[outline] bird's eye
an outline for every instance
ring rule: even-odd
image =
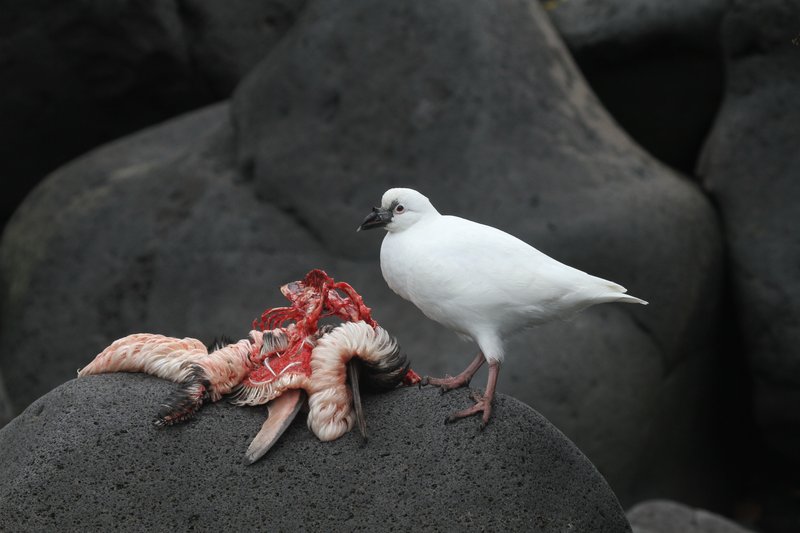
[[[405,207],[401,204],[395,207],[395,212],[398,213],[402,213],[405,211]]]

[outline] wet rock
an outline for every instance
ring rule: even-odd
[[[621,507],[603,478],[581,452],[537,412],[510,397],[498,397],[495,422],[480,434],[469,424],[442,425],[444,416],[468,400],[466,390],[443,396],[430,389],[407,389],[365,399],[370,441],[363,448],[356,433],[328,443],[319,442],[305,426],[302,413],[265,457],[250,467],[243,462],[243,452],[264,421],[264,408],[238,408],[222,402],[204,408],[193,422],[158,430],[148,423],[174,384],[143,375],[115,374],[72,380],[32,404],[26,411],[0,431],[0,522],[12,529],[75,531],[114,529],[159,530],[319,530],[324,531],[494,529],[541,532],[574,530],[616,533],[630,530]]]
[[[708,459],[714,322],[719,292],[720,243],[714,215],[700,191],[637,148],[614,124],[586,86],[550,24],[534,3],[515,1],[465,3],[453,0],[405,2],[320,0],[307,6],[304,16],[237,90],[230,108],[222,104],[106,146],[59,170],[26,202],[6,232],[0,251],[0,272],[8,288],[0,340],[0,357],[12,393],[22,407],[66,378],[91,358],[76,361],[75,354],[95,354],[116,338],[139,330],[209,340],[222,332],[240,339],[263,309],[285,303],[276,288],[316,266],[353,285],[374,309],[376,319],[398,338],[420,373],[453,373],[467,365],[472,350],[387,289],[377,265],[380,233],[355,234],[355,229],[386,188],[405,184],[425,192],[439,209],[503,228],[560,260],[628,287],[631,293],[651,301],[647,309],[616,304],[593,308],[572,321],[541,328],[511,339],[498,387],[542,411],[587,453],[625,503],[644,490],[680,495],[704,493],[715,463]]]

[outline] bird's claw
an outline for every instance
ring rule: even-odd
[[[455,377],[446,374],[444,378],[434,378],[429,376],[425,376],[420,383],[420,386],[426,385],[431,385],[439,387],[441,394],[469,385],[469,379],[464,379],[460,376],[455,376]]]
[[[450,414],[445,420],[446,425],[455,422],[460,419],[468,417],[480,413],[482,414],[482,419],[478,429],[480,433],[485,429],[489,422],[492,410],[492,403],[486,399],[483,395],[476,391],[471,391],[470,396],[475,402],[474,405],[463,410]]]
[[[455,414],[445,417],[444,424],[444,425],[448,425],[453,423],[460,419],[458,418],[460,417],[455,416]]]

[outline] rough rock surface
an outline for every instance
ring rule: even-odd
[[[389,292],[377,267],[380,233],[355,233],[356,226],[389,186],[409,185],[426,193],[442,212],[457,214],[506,229],[562,261],[621,283],[652,304],[648,307],[608,305],[592,309],[573,320],[520,335],[511,342],[498,386],[548,415],[598,465],[624,503],[641,493],[703,496],[705,475],[714,462],[706,458],[714,319],[718,296],[720,246],[713,211],[697,189],[645,154],[617,128],[584,83],[557,36],[535,3],[513,0],[472,2],[416,0],[412,2],[319,0],[308,5],[301,20],[236,92],[231,109],[222,105],[173,121],[94,152],[57,171],[28,199],[8,226],[0,251],[0,274],[5,282],[0,354],[10,393],[21,408],[87,363],[74,355],[96,353],[117,337],[140,330],[209,340],[222,332],[240,339],[263,308],[284,303],[276,288],[316,266],[354,285],[374,309],[377,320],[398,337],[419,371],[433,375],[462,370],[474,350]]]
[[[652,500],[638,504],[628,511],[627,515],[634,533],[747,533],[751,531],[738,524],[713,513],[700,509],[695,509],[676,502],[661,500]]]
[[[731,273],[739,322],[755,383],[754,397],[756,417],[770,445],[800,467],[800,358],[797,353],[800,342],[800,243],[798,239],[800,186],[800,154],[797,143],[800,120],[800,30],[796,24],[800,14],[800,3],[773,1],[755,3],[733,2],[724,19],[722,37],[726,55],[728,80],[724,103],[705,149],[702,170],[704,184],[713,196],[721,213],[731,261]]]
[[[228,97],[235,85],[291,26],[306,0],[234,0],[230,1],[196,0],[145,2],[134,0],[33,0],[22,2],[4,0],[0,2],[0,77],[3,81],[3,97],[0,101],[0,170],[5,188],[0,203],[0,227],[23,197],[47,172],[99,144],[173,116],[178,113]]]
[[[264,409],[235,407],[223,402],[204,408],[193,422],[159,430],[148,423],[173,384],[144,375],[116,374],[72,380],[38,400],[0,432],[0,522],[14,530],[84,531],[113,529],[158,531],[209,530],[341,531],[486,530],[559,532],[572,530],[617,533],[630,530],[618,500],[597,470],[570,441],[534,410],[513,399],[500,395],[493,424],[479,434],[475,418],[445,427],[443,417],[469,400],[465,389],[442,397],[434,390],[411,388],[365,399],[370,438],[365,448],[353,432],[332,443],[320,443],[305,426],[302,413],[267,456],[252,466],[244,465],[243,452],[264,421]]]
[[[690,2],[666,2],[654,0],[544,0],[548,14],[569,47],[582,71],[604,105],[621,125],[644,147],[658,158],[688,175],[693,175],[698,156],[721,101],[723,78],[723,63],[718,44],[719,23],[728,0],[694,0]]]

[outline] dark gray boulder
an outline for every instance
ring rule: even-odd
[[[705,148],[702,168],[703,182],[719,207],[729,251],[736,312],[744,349],[748,356],[754,382],[754,400],[756,420],[772,450],[800,466],[800,386],[800,282],[798,276],[800,245],[798,240],[800,185],[800,155],[797,149],[798,127],[800,123],[800,31],[796,23],[800,14],[800,4],[782,1],[758,2],[733,2],[724,19],[722,38],[725,51],[728,78],[724,103]]]
[[[498,387],[542,411],[586,452],[626,503],[642,491],[703,496],[714,462],[707,460],[713,330],[719,290],[720,243],[713,213],[698,189],[649,157],[618,129],[587,88],[557,36],[535,3],[511,0],[462,3],[454,0],[404,2],[319,0],[308,5],[301,20],[236,91],[230,110],[225,104],[187,116],[100,149],[54,173],[22,207],[6,231],[0,251],[0,274],[7,288],[0,340],[0,361],[20,409],[86,364],[73,354],[95,354],[116,338],[138,330],[209,340],[222,332],[240,339],[263,308],[284,304],[276,288],[316,266],[354,285],[374,309],[377,320],[399,338],[418,371],[435,375],[462,370],[474,348],[460,342],[389,291],[377,266],[380,234],[355,234],[355,228],[388,187],[406,184],[425,192],[441,210],[501,227],[565,262],[626,285],[631,293],[651,301],[649,308],[607,304],[573,319],[512,338]]]
[[[702,509],[695,509],[676,502],[665,500],[651,500],[638,504],[626,512],[634,533],[748,533],[750,530],[736,523],[718,515]]]
[[[704,36],[703,33],[715,28],[727,4],[727,0],[701,0],[693,2],[680,2],[668,3],[655,0],[582,0],[574,1],[544,0],[546,11],[569,47],[579,52],[593,48],[617,46],[621,48],[642,45],[667,35],[681,34],[686,41],[704,41],[713,36]]]
[[[718,43],[719,24],[727,0],[696,0],[689,2],[663,2],[656,0],[544,0],[548,14],[573,54],[584,75],[607,109],[635,140],[656,157],[688,175],[693,175],[699,153],[721,101],[723,88],[723,63]]]
[[[26,193],[51,170],[95,146],[184,112],[228,97],[237,83],[292,25],[306,0],[235,0],[231,1],[197,0],[143,2],[132,0],[37,0],[25,1],[1,0],[0,5],[0,77],[3,81],[3,97],[0,101],[0,173],[3,177],[4,193],[0,201],[0,227]]]
[[[0,372],[0,428],[13,418],[14,409],[9,398],[2,378],[2,374]]]
[[[443,425],[443,417],[469,400],[465,390],[442,396],[430,389],[407,389],[365,399],[370,438],[365,448],[353,432],[332,443],[320,443],[305,426],[302,413],[267,456],[251,466],[244,465],[243,452],[265,419],[263,408],[238,408],[222,402],[204,408],[194,422],[156,430],[149,421],[174,384],[142,375],[119,374],[85,378],[68,382],[37,401],[0,432],[0,523],[14,531],[144,530],[151,531],[215,530],[336,531],[488,530],[560,532],[569,530],[617,533],[630,530],[623,511],[609,486],[585,456],[542,416],[520,402],[504,396],[498,397],[495,421],[481,434],[472,423]]]

